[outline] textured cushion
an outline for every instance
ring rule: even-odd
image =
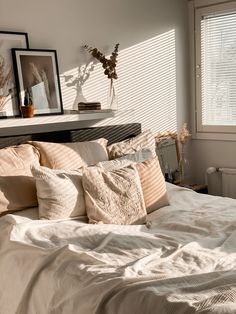
[[[85,201],[87,213],[90,223],[97,223],[101,222],[109,224],[137,224],[145,222],[146,212],[139,176],[137,170],[128,167],[111,171],[106,171],[98,167],[84,169],[83,177],[82,179],[85,196]]]
[[[152,151],[148,149],[144,149],[142,150],[136,152],[136,153],[123,156],[122,157],[107,161],[103,161],[96,164],[96,166],[103,168],[105,170],[113,170],[128,166],[129,165],[132,163],[137,162],[142,162],[149,159],[152,159]]]
[[[62,169],[69,170],[76,169],[83,166],[90,165],[94,164],[100,161],[108,160],[108,156],[106,150],[107,140],[102,138],[94,141],[81,142],[67,143],[55,143],[47,142],[31,141],[30,143],[38,149],[40,153],[40,165],[48,167],[54,169]]]
[[[155,157],[156,155],[156,144],[154,136],[152,132],[150,131],[145,131],[137,136],[125,141],[115,143],[107,147],[107,151],[108,153],[109,159],[114,159],[121,156],[134,153],[145,148],[151,150],[152,152],[152,156]]]
[[[150,150],[142,150],[136,153],[128,155],[109,161],[99,162],[96,166],[104,169],[105,170],[113,170],[128,166],[135,163],[137,169],[140,177],[143,194],[147,213],[149,213],[164,206],[169,205],[168,196],[167,196],[165,180],[164,179],[157,156],[152,159],[152,154]]]
[[[85,210],[84,196],[82,184],[82,172],[79,170],[60,170],[50,169],[46,167],[32,167],[32,172],[36,180],[37,194],[39,206],[39,217],[45,219],[53,220],[54,219],[61,219],[82,216],[86,215]]]
[[[32,164],[39,165],[39,153],[35,148],[28,144],[23,144],[21,145],[8,147],[6,148],[0,149],[0,214],[11,212],[19,210],[26,208],[33,207],[37,206],[37,199],[35,181],[32,176],[30,168]]]
[[[156,157],[150,160],[147,160],[141,163],[136,163],[135,166],[138,171],[140,178],[144,199],[147,212],[148,214],[155,210],[165,206],[169,205],[168,197],[167,194],[165,181],[159,164],[158,157]]]

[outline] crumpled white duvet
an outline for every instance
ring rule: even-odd
[[[15,215],[8,215],[0,218],[0,314],[61,314],[136,314],[156,313],[160,314],[223,313],[236,313],[236,200],[205,195],[201,195],[189,190],[168,184],[168,192],[171,205],[163,208],[149,215],[150,227],[144,226],[92,225],[76,220],[50,221],[41,221]]]

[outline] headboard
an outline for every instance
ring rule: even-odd
[[[141,123],[129,123],[131,124],[113,125],[99,127],[77,128],[79,129],[70,130],[56,131],[44,133],[40,133],[21,135],[6,137],[0,137],[0,148],[3,148],[9,146],[21,144],[31,140],[38,141],[52,142],[61,143],[70,142],[87,141],[92,140],[103,137],[108,140],[108,145],[117,142],[133,137],[141,133]]]

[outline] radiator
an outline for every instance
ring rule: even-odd
[[[209,167],[206,172],[206,179],[208,187],[208,193],[212,195],[217,195],[221,196],[235,198],[236,200],[236,169],[228,168],[219,168]]]

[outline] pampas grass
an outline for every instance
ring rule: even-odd
[[[1,54],[0,57],[0,111],[4,111],[3,110],[8,100],[7,99],[7,95],[8,97],[10,93],[8,88],[11,77],[12,72],[11,68],[7,68],[7,66],[4,58]]]

